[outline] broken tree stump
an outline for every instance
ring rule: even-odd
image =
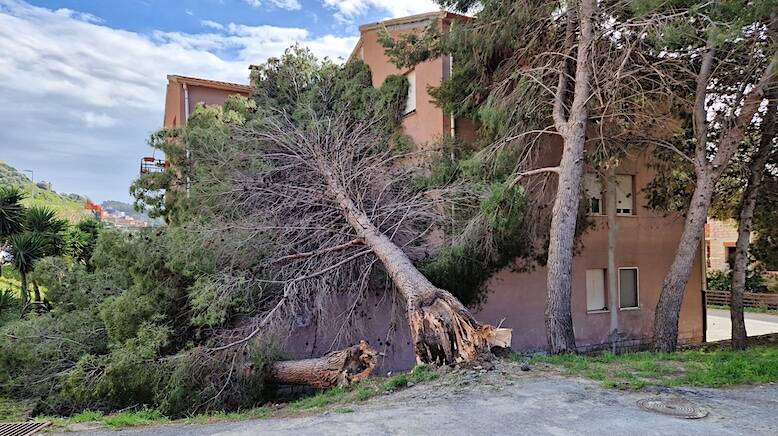
[[[353,383],[358,382],[368,377],[375,368],[377,352],[371,348],[367,342],[363,340],[358,344],[342,350],[331,352],[321,357],[301,360],[279,361],[270,365],[268,369],[268,382],[275,384],[300,385],[310,386],[316,388],[328,388],[338,386],[347,386]]]

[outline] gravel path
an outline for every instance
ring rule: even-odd
[[[464,373],[422,386],[415,386],[396,393],[379,397],[353,407],[353,413],[326,413],[308,417],[260,420],[202,425],[172,425],[117,431],[88,432],[83,434],[114,436],[267,435],[494,435],[528,434],[535,435],[772,435],[778,435],[778,384],[721,389],[657,389],[632,392],[601,388],[593,382],[574,378],[565,378],[541,372],[522,373],[501,369],[487,374]],[[681,397],[709,411],[707,418],[693,420],[677,418],[644,411],[635,404],[642,398],[674,398]]]

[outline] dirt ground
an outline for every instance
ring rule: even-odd
[[[778,435],[778,384],[719,389],[663,388],[645,389],[637,392],[605,389],[593,382],[577,378],[564,377],[547,368],[537,368],[525,373],[516,362],[501,361],[494,371],[453,370],[434,381],[378,397],[352,406],[349,413],[326,412],[298,418],[270,419],[200,425],[170,425],[118,431],[90,431],[82,434],[114,436],[145,435],[179,436],[188,435],[445,435],[498,435],[521,434],[544,435],[733,435]],[[636,402],[646,398],[683,398],[706,410],[709,416],[701,419],[685,419],[662,415],[641,409]]]

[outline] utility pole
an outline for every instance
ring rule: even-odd
[[[23,172],[29,172],[31,177],[32,184],[31,193],[32,198],[35,198],[35,190],[36,186],[34,180],[34,174],[33,170],[23,170]]]

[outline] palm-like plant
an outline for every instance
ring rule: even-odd
[[[27,231],[40,235],[44,239],[45,245],[45,256],[54,256],[62,254],[65,244],[65,233],[68,227],[68,221],[58,218],[55,211],[46,207],[34,206],[27,209],[24,215],[24,222]]]
[[[12,262],[14,266],[20,274],[21,278],[21,287],[22,299],[25,304],[29,301],[28,282],[27,278],[29,273],[33,270],[35,263],[46,255],[46,249],[47,243],[44,237],[40,234],[26,231],[21,233],[14,234],[9,237],[13,258]],[[36,296],[38,301],[41,296]]]
[[[0,250],[4,247],[6,239],[10,236],[23,230],[24,222],[24,208],[20,202],[24,199],[24,195],[19,188],[8,186],[0,186]],[[0,260],[0,277],[2,274],[2,260]]]
[[[4,238],[21,231],[24,226],[24,208],[20,202],[24,199],[24,195],[18,187],[0,186],[0,238]]]

